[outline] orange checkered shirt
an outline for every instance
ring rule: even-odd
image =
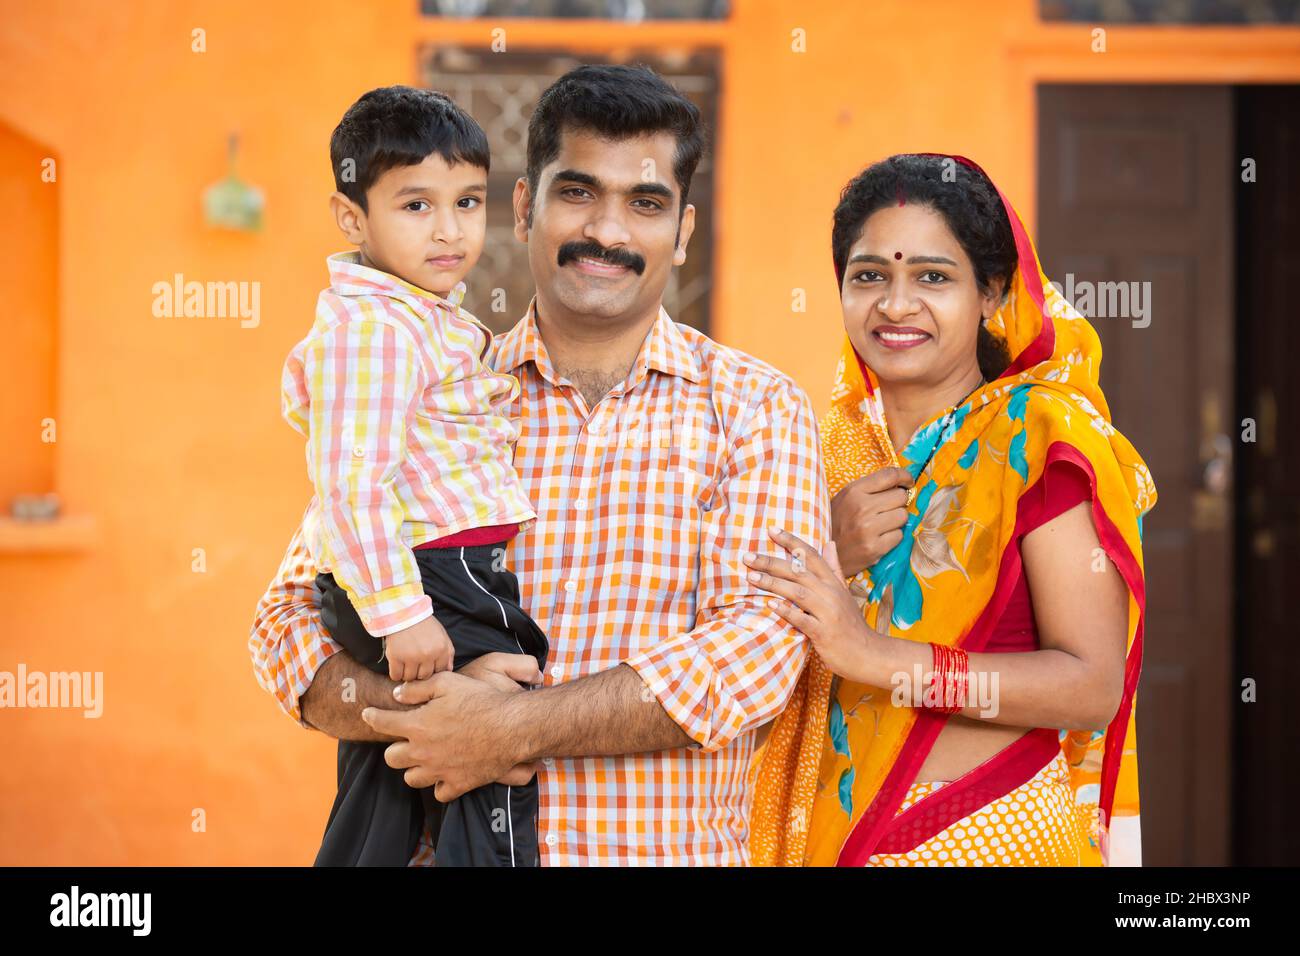
[[[781,526],[821,549],[829,539],[829,505],[814,412],[805,394],[786,374],[671,320],[661,309],[626,380],[589,410],[575,385],[558,374],[544,347],[531,304],[525,318],[495,341],[488,360],[496,370],[517,374],[522,392],[510,410],[521,428],[513,463],[540,518],[508,545],[507,560],[520,581],[524,607],[550,637],[551,652],[544,675],[547,686],[628,664],[698,747],[607,757],[547,759],[539,776],[539,851],[542,864],[745,864],[750,800],[746,782],[757,730],[783,710],[805,660],[806,640],[767,605],[768,595],[747,582],[743,553],[775,551],[766,527]],[[300,528],[258,609],[249,644],[259,682],[300,722],[299,700],[322,663],[337,650],[320,623],[313,586],[314,570]],[[433,861],[427,834],[411,863]]]

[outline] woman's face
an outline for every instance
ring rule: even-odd
[[[986,296],[979,289],[971,262],[941,215],[931,207],[908,203],[879,209],[866,220],[861,235],[849,252],[841,292],[846,333],[864,363],[885,383],[941,386],[972,376],[978,368],[976,349],[979,321],[995,313],[1001,289]]]

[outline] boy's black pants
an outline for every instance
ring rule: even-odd
[[[435,845],[436,866],[537,866],[537,778],[522,787],[490,783],[443,805],[434,799],[432,787],[417,791],[405,784],[402,771],[388,766],[384,759],[385,743],[338,741],[338,789],[315,866],[405,866],[413,855],[427,815]],[[456,670],[488,652],[531,653],[544,668],[549,647],[545,634],[521,607],[517,578],[501,562],[504,545],[415,549],[424,589],[432,600],[434,615],[453,640]],[[342,587],[327,573],[316,577],[322,620],[333,638],[359,662],[387,676],[388,660],[380,660],[383,642],[367,633]]]

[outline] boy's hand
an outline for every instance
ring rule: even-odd
[[[439,671],[452,669],[454,662],[454,647],[444,628],[435,617],[431,616],[416,624],[388,636],[385,647],[390,679],[397,681],[417,680],[426,678]]]

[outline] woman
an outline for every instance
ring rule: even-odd
[[[828,481],[835,500],[834,542],[824,556],[784,531],[772,535],[791,557],[750,557],[751,579],[770,592],[783,617],[807,635],[816,651],[789,706],[772,730],[757,770],[751,841],[754,863],[770,865],[1068,865],[1136,862],[1138,833],[1133,698],[1141,661],[1144,591],[1139,520],[1156,500],[1151,475],[1132,446],[1112,426],[1098,382],[1100,347],[1095,331],[1047,281],[1018,216],[981,169],[962,157],[899,155],[872,166],[847,185],[835,214],[832,242],[847,337],[822,435]]]

